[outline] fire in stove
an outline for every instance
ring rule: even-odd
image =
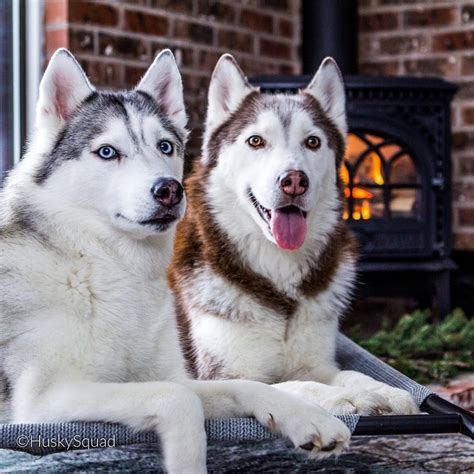
[[[415,217],[417,212],[417,197],[419,185],[417,181],[417,174],[413,159],[403,146],[388,138],[370,133],[352,131],[348,136],[347,147],[344,162],[341,169],[341,179],[344,185],[344,193],[346,200],[343,215],[344,219],[361,220],[377,219],[400,217]]]

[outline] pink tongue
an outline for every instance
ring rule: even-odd
[[[279,248],[286,250],[297,250],[303,245],[307,231],[307,225],[306,220],[301,211],[285,212],[280,209],[272,210],[271,221],[271,229],[274,237]]]

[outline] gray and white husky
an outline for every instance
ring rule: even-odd
[[[36,129],[27,154],[9,177],[0,202],[0,385],[3,389],[0,404],[1,420],[19,423],[94,421],[121,422],[135,429],[156,431],[161,437],[166,467],[170,472],[203,472],[207,469],[204,417],[252,416],[319,457],[338,452],[348,444],[350,433],[344,424],[317,406],[263,384],[238,380],[220,382],[192,381],[187,374],[178,338],[173,299],[166,281],[166,271],[172,255],[175,222],[184,214],[185,200],[181,184],[186,133],[186,119],[180,74],[170,51],[161,52],[135,90],[118,93],[96,91],[70,53],[62,49],[53,56],[41,82]]]
[[[327,57],[306,89],[295,95],[265,94],[250,85],[232,56],[224,55],[217,64],[210,84],[208,112],[202,156],[186,186],[189,204],[185,219],[179,224],[170,281],[175,292],[191,365],[199,378],[208,379],[240,377],[278,384],[279,388],[302,395],[335,413],[412,413],[418,410],[409,393],[389,386],[357,372],[340,370],[336,364],[335,355],[338,321],[350,298],[355,276],[355,248],[342,217],[343,192],[339,172],[344,152],[347,131],[344,86],[335,61]]]

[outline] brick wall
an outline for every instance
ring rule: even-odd
[[[382,74],[428,76],[438,76],[443,77],[457,84],[460,88],[454,100],[452,111],[453,138],[452,142],[454,213],[453,211],[454,243],[456,249],[474,249],[474,0],[359,0],[359,23],[360,31],[359,42],[360,72],[368,74]]]
[[[230,51],[237,59],[247,74],[284,73],[298,73],[300,69],[298,54],[299,40],[299,0],[151,0],[121,1],[45,0],[45,46],[47,59],[59,47],[64,46],[69,48],[80,62],[95,85],[111,88],[125,88],[136,84],[159,50],[168,47],[173,50],[183,75],[187,107],[193,132],[189,148],[195,152],[198,148],[210,74],[220,54]]]

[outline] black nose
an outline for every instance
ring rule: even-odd
[[[307,175],[302,171],[296,170],[290,170],[283,175],[279,179],[279,185],[282,191],[286,194],[292,196],[296,196],[304,194],[307,190],[309,186],[309,179]]]
[[[155,200],[164,206],[171,207],[180,203],[183,197],[184,191],[182,185],[176,180],[172,178],[160,178],[152,185],[151,192]]]

